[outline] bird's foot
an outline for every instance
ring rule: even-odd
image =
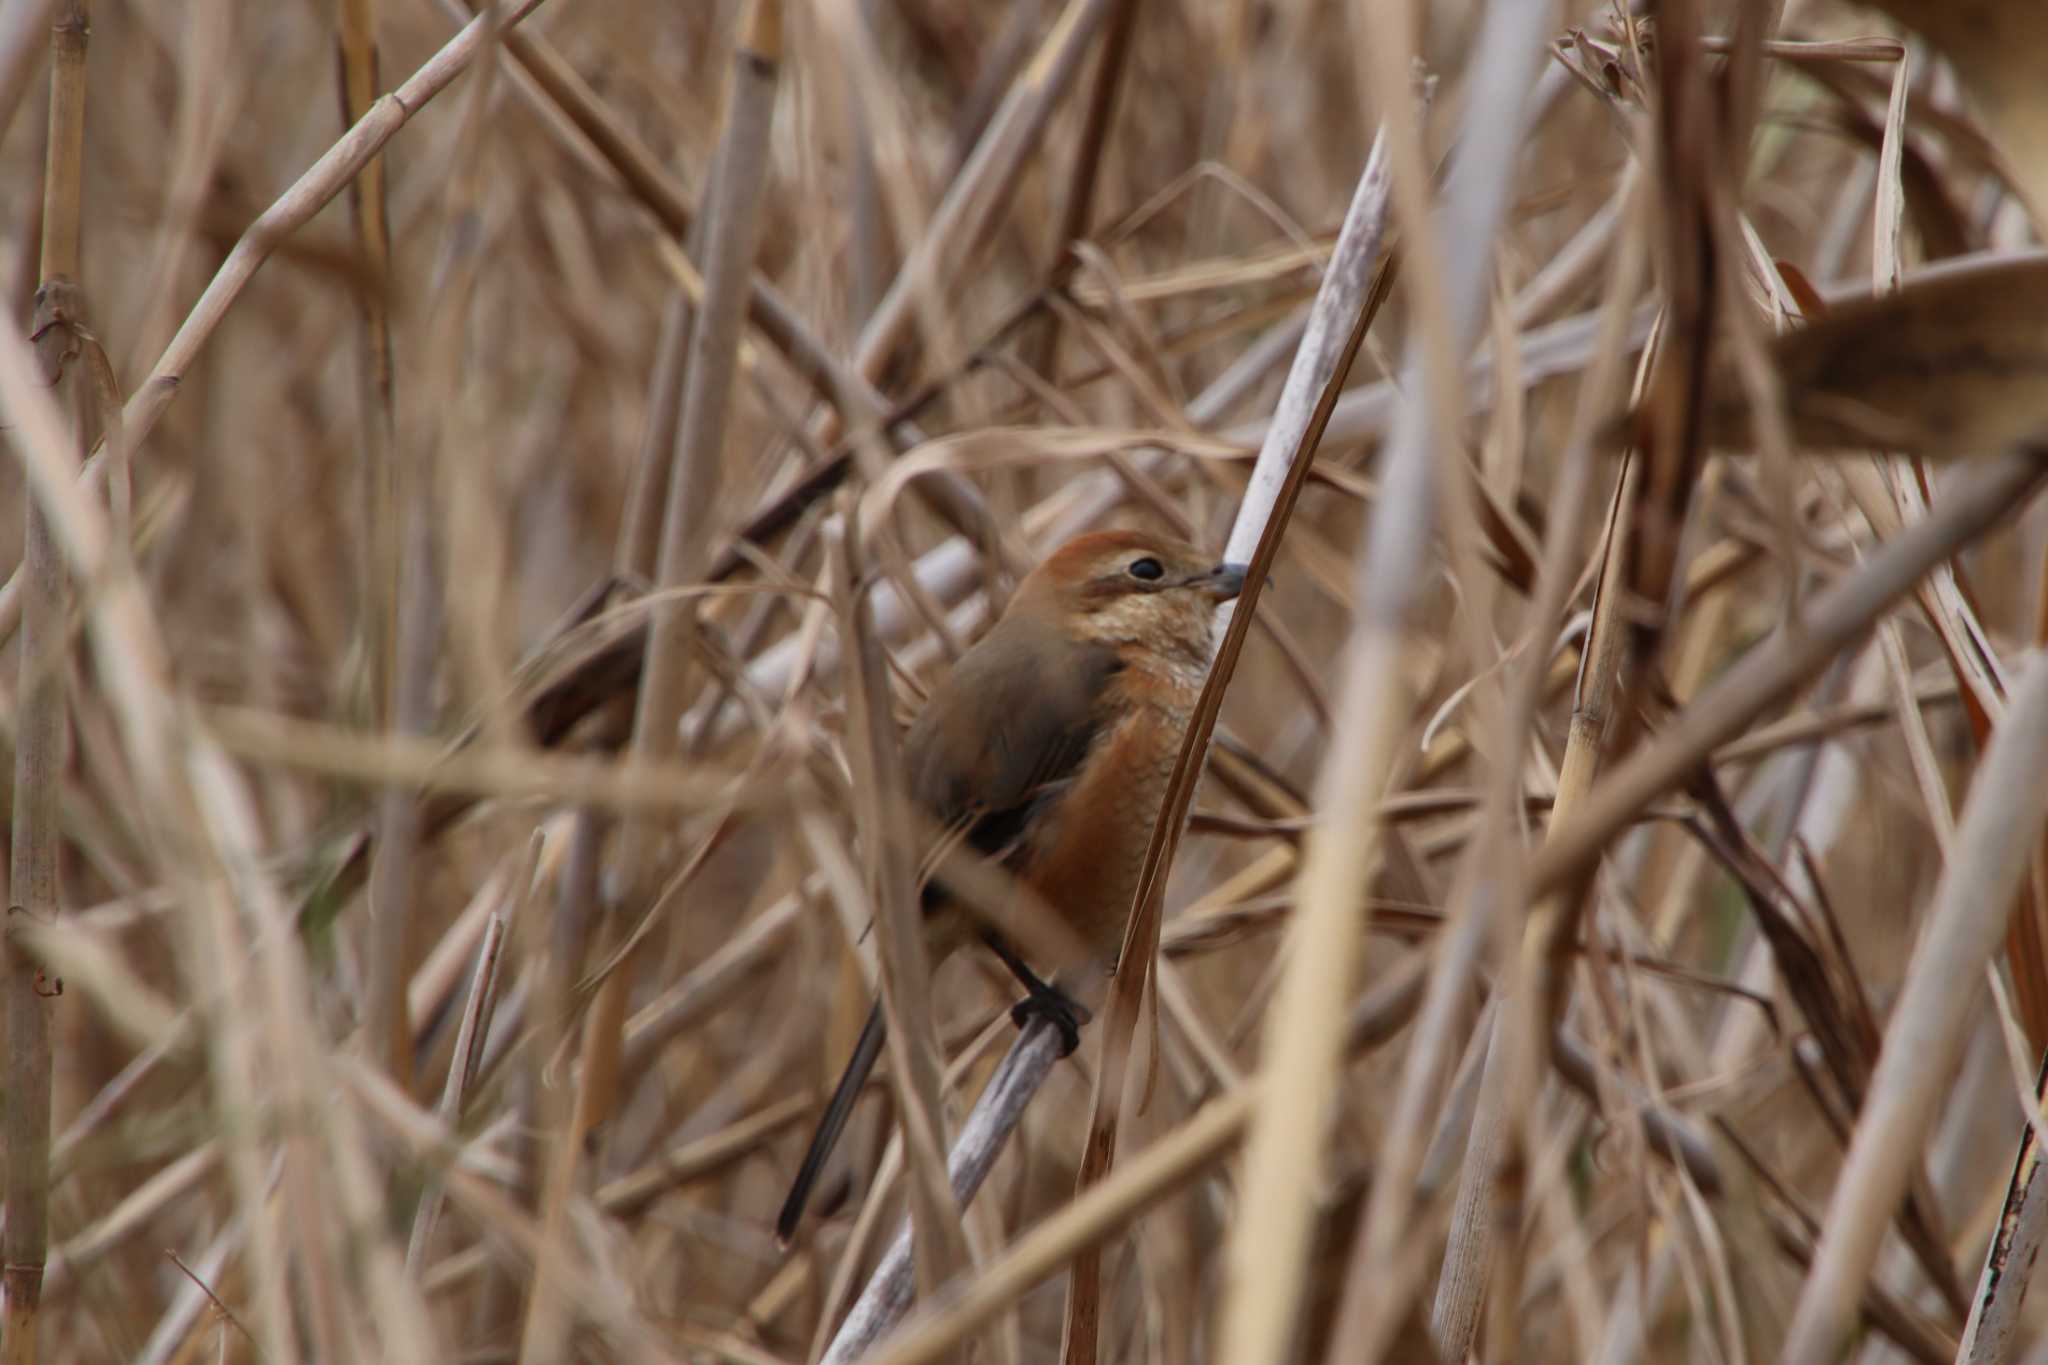
[[[1089,1011],[1056,988],[1048,986],[1043,990],[1034,992],[1013,1006],[1011,1013],[1012,1020],[1021,1031],[1033,1017],[1043,1018],[1059,1031],[1062,1044],[1062,1056],[1070,1055],[1078,1048],[1080,1028],[1092,1018]]]

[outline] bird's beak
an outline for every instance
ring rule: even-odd
[[[1239,595],[1244,585],[1248,566],[1234,563],[1222,563],[1192,581],[1191,585],[1219,602],[1234,599]]]

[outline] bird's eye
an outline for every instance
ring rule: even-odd
[[[1164,567],[1158,559],[1149,556],[1135,560],[1128,566],[1127,571],[1133,578],[1145,581],[1156,581],[1164,576]]]

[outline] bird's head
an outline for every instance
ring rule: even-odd
[[[1121,652],[1144,649],[1169,660],[1207,664],[1215,606],[1237,596],[1246,577],[1244,565],[1224,563],[1182,541],[1141,531],[1118,530],[1084,534],[1062,545],[1021,583],[1009,611],[1030,613],[1051,621],[1072,638],[1115,646]]]

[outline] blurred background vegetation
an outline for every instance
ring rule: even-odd
[[[1508,1183],[1466,1150],[1521,921],[1504,915],[1454,967],[1438,949],[1517,862],[1484,838],[1488,792],[1514,792],[1513,848],[1541,845],[1590,639],[1628,629],[1605,758],[1641,743],[1903,526],[1939,509],[1954,466],[1686,450],[1674,523],[1610,521],[1623,462],[1583,438],[1622,409],[1646,335],[1767,334],[1939,260],[2032,261],[2048,41],[2030,3],[1952,5],[2002,36],[1960,39],[1935,7],[1838,4],[1556,5],[1528,100],[1500,99],[1472,75],[1481,1],[827,0],[508,5],[450,60],[466,10],[448,1],[92,3],[76,183],[47,172],[53,2],[0,2],[0,278],[23,337],[49,269],[50,206],[76,193],[74,351],[55,394],[104,445],[83,504],[115,549],[62,591],[25,666],[17,633],[34,575],[6,589],[0,719],[13,744],[30,690],[58,679],[55,762],[34,769],[58,872],[55,914],[19,889],[9,991],[44,988],[54,1144],[46,1171],[9,1128],[8,1260],[35,1256],[23,1191],[48,1191],[48,1259],[37,1314],[12,1296],[6,1359],[87,1360],[813,1359],[903,1210],[887,1088],[867,1103],[813,1225],[785,1252],[768,1222],[871,993],[860,889],[874,829],[838,668],[845,517],[893,459],[932,461],[861,544],[887,582],[874,621],[902,715],[1035,557],[1084,524],[1152,524],[1221,546],[1385,102],[1371,49],[1414,54],[1437,82],[1394,196],[1397,240],[1475,108],[1520,129],[1498,238],[1440,237],[1436,268],[1484,283],[1462,420],[1437,448],[1439,499],[1400,672],[1406,691],[1360,968],[1307,1261],[1284,1254],[1294,1359],[1419,1359],[1461,1218],[1494,1227],[1477,1359],[1719,1361],[1777,1357],[1860,1106],[2000,697],[2048,608],[2038,514],[2000,529],[1716,746],[1712,782],[1659,793],[1582,888],[1557,1063],[1531,1091]],[[1120,1164],[1255,1073],[1319,775],[1343,762],[1345,641],[1374,586],[1353,571],[1431,294],[1397,267],[1279,553],[1168,894],[1156,1035],[1144,1024]],[[1998,965],[2011,999],[1975,993],[1943,1101],[1913,1151],[1911,1195],[1859,1292],[1855,1359],[1953,1359],[2008,1192],[2048,1017],[2037,857]],[[1244,1170],[1221,1153],[1118,1221],[1101,1263],[1103,1360],[1214,1361]],[[1092,1043],[1057,1071],[964,1224],[979,1265],[1072,1198],[1098,1055]],[[1353,1237],[1390,1140],[1424,980],[1454,970],[1395,1260]],[[1001,973],[956,962],[936,982],[955,1122],[1011,1036]],[[1061,1359],[1066,1271],[1018,1283],[970,1351],[1006,1363]],[[392,104],[375,180],[318,170],[357,108],[441,61],[456,76],[423,103]],[[746,327],[684,343],[715,311],[718,209],[759,197]],[[728,420],[695,448],[675,436],[691,366],[736,357]],[[1674,71],[1709,101],[1726,163],[1680,160],[1661,97]],[[1673,216],[1700,203],[1709,305],[1672,310]],[[1594,619],[1604,551],[1630,538],[1672,571]],[[0,564],[25,561],[26,460],[0,472]],[[739,86],[769,115],[762,155],[722,167]],[[673,626],[655,702],[633,700],[649,612]],[[1533,668],[1541,704],[1525,734],[1497,728],[1506,680]],[[1554,544],[1555,495],[1573,450],[1588,481],[1568,542]],[[1545,555],[1566,572],[1559,619],[1530,611]],[[13,450],[40,440],[18,384],[1,419]],[[1345,1331],[1376,1276],[1392,1290],[1373,1334]],[[10,1005],[9,1109],[23,1110],[20,1012]],[[2014,1311],[2015,1348],[2048,1351],[2038,1312]],[[1673,27],[1725,42],[1658,50]]]

